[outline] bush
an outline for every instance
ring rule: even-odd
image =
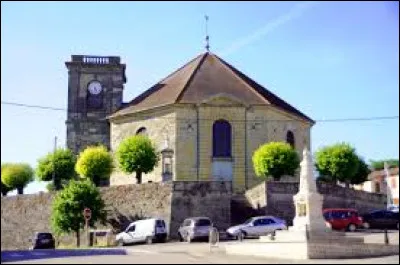
[[[289,144],[282,142],[270,142],[259,147],[254,153],[252,159],[255,172],[258,177],[264,178],[268,178],[272,176],[275,180],[279,180],[283,175],[287,175],[294,176],[296,170],[299,166],[300,161],[299,157],[297,153]]]
[[[69,180],[75,178],[76,175],[75,170],[76,156],[68,149],[63,149],[61,148],[52,153],[48,153],[45,157],[38,159],[38,165],[36,169],[36,175],[39,181],[53,181],[53,187],[55,190],[59,190],[62,188],[63,184],[68,183]],[[54,175],[54,180],[52,179]]]
[[[355,151],[355,149],[346,143],[340,143],[336,144],[322,148],[316,152],[316,168],[321,176],[321,177],[334,183],[338,181],[349,184],[355,176],[359,168],[359,158]]]
[[[91,180],[98,186],[101,180],[108,179],[113,169],[113,160],[111,155],[104,146],[91,146],[93,147],[88,147],[80,153],[78,160],[75,167],[76,172],[83,178],[87,178]]]
[[[136,135],[125,139],[121,142],[119,146],[116,154],[120,169],[124,172],[130,174],[136,172],[137,183],[142,183],[142,173],[148,173],[152,171],[157,164],[159,160],[159,155],[156,151],[156,149],[148,137],[141,135]]]
[[[2,165],[1,172],[1,182],[3,183],[12,190],[17,189],[18,194],[23,194],[23,190],[25,186],[29,183],[33,181],[34,172],[30,165],[25,163],[9,163]]]

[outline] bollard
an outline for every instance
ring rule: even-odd
[[[384,241],[385,245],[388,245],[389,243],[389,241],[387,229],[386,227],[384,230]]]

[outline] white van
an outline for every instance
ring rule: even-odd
[[[150,244],[156,241],[161,242],[165,242],[167,238],[167,231],[165,222],[161,219],[157,218],[152,218],[150,219],[140,220],[133,222],[122,232],[116,235],[116,239],[117,243],[121,245],[134,243],[145,242],[148,244]]]

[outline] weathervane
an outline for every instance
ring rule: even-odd
[[[206,15],[205,14],[206,26],[206,36],[205,41],[206,39],[206,45],[205,47],[208,52],[210,48],[209,42],[208,27],[208,21],[209,17]]]

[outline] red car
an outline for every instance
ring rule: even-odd
[[[349,231],[354,232],[357,228],[362,227],[363,222],[361,217],[359,217],[358,212],[357,210],[353,209],[332,208],[330,209],[324,209],[323,211],[323,215],[325,219],[331,228],[335,230],[345,230]]]

